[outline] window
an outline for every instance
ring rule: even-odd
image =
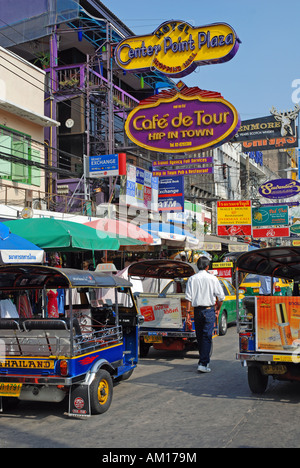
[[[236,292],[234,288],[230,282],[225,279],[223,279],[224,283],[227,287],[229,291],[230,295],[235,295],[236,293]]]
[[[39,168],[35,166],[31,166],[27,164],[23,164],[23,161],[31,161],[40,162],[40,150],[31,147],[31,136],[8,128],[0,126],[0,158],[1,162],[0,169],[0,178],[13,181],[39,186],[41,181]],[[18,163],[16,158],[23,159],[22,163]],[[10,159],[6,159],[7,155],[14,157]]]
[[[223,290],[225,297],[226,297],[228,296],[228,292],[225,285],[222,281],[219,281]]]
[[[246,283],[256,283],[260,282],[259,276],[255,274],[246,274],[248,275],[244,278],[243,282]]]

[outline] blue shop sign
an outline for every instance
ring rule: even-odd
[[[118,175],[119,173],[119,159],[118,154],[113,154],[109,155],[104,155],[90,156],[89,161],[89,177],[109,176]]]

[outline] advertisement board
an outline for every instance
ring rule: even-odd
[[[217,201],[217,234],[221,236],[236,235],[251,235],[252,231],[252,221],[251,200],[241,200],[237,201]]]
[[[270,226],[289,225],[289,213],[287,205],[275,205],[273,206],[263,206],[252,208],[252,226],[255,227]]]
[[[127,163],[126,176],[121,177],[120,192],[120,204],[124,205],[128,205],[139,208],[150,209],[154,211],[158,211],[158,178],[152,176],[151,172],[141,168],[128,164]]]
[[[292,148],[298,146],[298,141],[297,128],[295,122],[297,115],[294,111],[288,112],[277,112],[276,109],[272,109],[273,115],[242,121],[241,125],[233,140],[234,141],[242,143],[242,148],[244,152],[253,151],[260,151],[281,148]]]
[[[166,153],[179,153],[200,150],[219,146],[228,141],[234,136],[240,125],[239,115],[234,106],[223,98],[220,93],[202,90],[198,88],[191,88],[183,87],[180,91],[176,90],[165,91],[144,100],[130,112],[125,123],[125,131],[129,139],[137,145],[149,150]]]
[[[181,176],[177,177],[160,177],[159,180],[158,203],[158,211],[184,211],[184,178]]]
[[[137,297],[137,306],[139,311],[144,317],[143,328],[149,327],[160,328],[172,328],[170,329],[182,328],[181,302],[180,298],[166,298],[144,297]]]
[[[233,263],[231,262],[220,262],[216,263],[212,263],[212,268],[215,270],[217,270],[217,276],[228,279],[230,281],[232,281],[232,277]]]
[[[126,153],[120,153],[118,154],[102,155],[90,156],[88,160],[88,176],[91,178],[107,177],[119,175],[125,175],[126,171]]]
[[[184,76],[194,71],[197,66],[218,63],[223,63],[233,58],[239,47],[240,41],[235,32],[227,23],[216,23],[199,27],[194,27],[185,21],[177,20],[172,20],[163,23],[151,34],[141,36],[127,37],[118,44],[115,49],[115,59],[118,65],[123,69],[127,71],[143,71],[155,69],[167,76],[176,77]]]
[[[159,167],[163,166],[183,166],[190,165],[207,164],[211,164],[214,162],[213,157],[187,157],[183,158],[176,158],[165,160],[152,161],[152,170],[158,170]]]
[[[300,184],[297,180],[291,179],[276,179],[267,182],[261,185],[258,190],[263,197],[273,199],[288,198],[299,194],[300,190]]]
[[[192,168],[165,170],[157,170],[153,171],[153,176],[159,177],[168,176],[168,177],[175,176],[193,175],[202,174],[209,174],[213,173],[213,167],[205,167],[203,168]]]
[[[266,228],[253,228],[252,232],[253,238],[257,239],[262,238],[284,237],[290,237],[290,228],[288,227],[270,227]]]
[[[267,351],[285,353],[290,353],[300,347],[300,297],[295,296],[270,296],[256,297],[256,298],[256,312],[255,316],[256,328],[256,349],[259,351]]]

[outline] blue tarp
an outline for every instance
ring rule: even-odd
[[[34,244],[27,240],[15,234],[11,233],[9,227],[0,222],[0,263],[41,263],[43,259],[44,251],[40,248]]]
[[[188,231],[177,226],[171,223],[153,222],[155,223],[150,223],[142,225],[140,227],[151,234],[151,235],[155,235],[165,239],[181,241],[193,241],[196,243],[198,242],[197,238]]]

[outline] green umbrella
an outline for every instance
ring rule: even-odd
[[[94,229],[85,225],[74,222],[50,218],[31,218],[27,219],[10,220],[3,223],[9,227],[12,233],[16,234],[30,241],[39,247],[46,251],[74,252],[79,251],[90,250],[94,251],[99,250],[118,250],[120,246],[119,241],[112,234],[97,231]]]
[[[143,245],[147,245],[146,243],[139,240],[128,237],[121,236],[115,235],[117,234],[110,233],[110,235],[117,239],[121,247],[122,246],[128,246]]]

